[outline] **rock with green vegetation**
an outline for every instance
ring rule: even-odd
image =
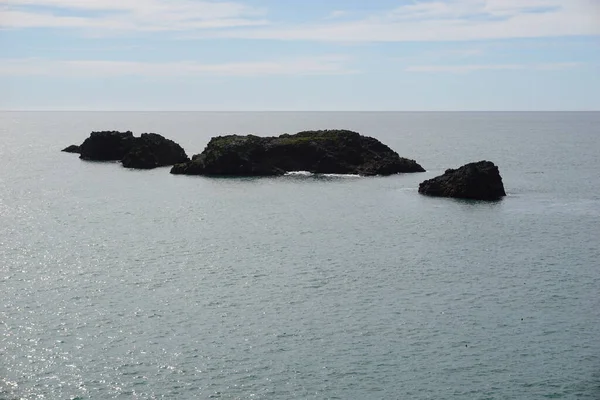
[[[93,133],[79,146],[70,146],[62,151],[80,153],[80,159],[94,161],[121,161],[123,166],[128,168],[149,169],[164,166],[168,166],[189,161],[184,149],[178,144],[155,133],[144,133],[139,137],[135,137],[132,132],[102,131]]]
[[[501,176],[496,165],[489,161],[481,161],[467,164],[457,169],[447,169],[443,175],[422,182],[419,186],[419,193],[431,196],[460,198],[478,200],[498,200],[506,195]]]
[[[262,137],[251,135],[226,135],[212,138],[202,153],[194,156],[191,161],[175,165],[170,172],[174,174],[221,176],[272,176],[294,171],[308,171],[314,173],[355,174],[368,176],[375,175],[387,175],[412,172],[425,172],[416,161],[400,157],[397,153],[376,139],[360,135],[356,132],[345,130],[321,130],[319,131],[304,131],[293,135],[285,134],[275,137]]]

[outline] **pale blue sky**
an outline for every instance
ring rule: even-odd
[[[107,110],[600,110],[600,0],[278,0],[201,1],[191,0],[0,0],[0,46],[2,50],[0,69],[0,109]]]

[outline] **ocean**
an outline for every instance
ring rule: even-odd
[[[600,399],[600,112],[540,113],[267,112],[1,112],[0,123],[0,399],[546,399]],[[60,149],[83,141],[92,130],[114,130],[159,133],[181,144],[190,155],[201,152],[211,136],[230,133],[272,135],[310,129],[350,129],[379,139],[405,157],[416,159],[428,172],[385,177],[321,176],[301,174],[272,178],[213,178],[170,175],[168,167],[149,171],[126,170],[117,163],[84,162]],[[486,159],[499,166],[508,196],[497,203],[425,197],[417,193],[418,183],[466,163]]]

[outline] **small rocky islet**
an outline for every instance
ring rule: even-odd
[[[425,181],[420,184],[418,189],[419,193],[430,196],[439,197],[446,197],[479,200],[498,200],[507,195],[506,194],[498,168],[493,162],[484,160],[478,162],[470,163],[462,166],[456,169],[447,169],[444,174]]]
[[[170,173],[181,175],[227,176],[276,176],[295,171],[307,171],[312,173],[353,174],[364,176],[387,175],[402,173],[425,172],[424,168],[414,160],[401,157],[393,150],[378,140],[349,130],[319,130],[269,137],[262,137],[254,135],[229,135],[213,137],[202,153],[194,155],[191,160],[179,144],[156,133],[144,133],[137,137],[131,132],[107,131],[94,132],[80,145],[72,145],[61,150],[70,153],[79,153],[82,160],[95,161],[120,161],[125,168],[145,169],[172,166]],[[419,187],[419,193],[430,196],[449,197],[483,200],[496,200],[506,195],[498,169],[494,164],[488,161],[467,164],[457,169],[449,169],[442,175],[422,182]]]
[[[71,145],[61,151],[80,154],[81,160],[96,161],[120,161],[125,168],[145,169],[151,169],[189,161],[188,157],[184,150],[179,144],[156,133],[144,133],[137,137],[130,131],[125,132],[113,131],[95,131],[80,145]]]

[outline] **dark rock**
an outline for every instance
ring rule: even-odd
[[[91,133],[81,146],[70,146],[62,151],[79,152],[81,159],[95,161],[122,161],[123,166],[130,168],[148,169],[190,161],[183,148],[175,142],[155,133],[144,133],[139,137],[135,137],[132,132],[102,131]]]
[[[149,146],[145,145],[136,145],[123,157],[122,161],[122,165],[127,168],[140,169],[152,169],[160,166],[157,158],[154,152]]]
[[[201,175],[257,176],[268,176],[279,175],[292,171],[307,171],[315,173],[357,174],[364,175],[387,175],[408,172],[424,172],[423,168],[413,160],[402,158],[394,151],[374,138],[362,136],[355,132],[344,130],[326,130],[322,131],[305,131],[294,135],[284,134],[278,137],[267,137],[231,135],[212,138],[203,152],[194,156],[190,162],[175,165],[170,172],[174,174]]]
[[[80,158],[85,160],[100,161],[112,161],[121,160],[131,149],[135,143],[135,139],[132,132],[103,131],[99,132],[92,132],[88,138],[84,141],[80,147]]]
[[[140,138],[135,138],[135,142],[133,146],[129,151],[122,159],[123,166],[129,168],[148,169],[182,163],[189,161],[189,159],[181,146],[175,142],[155,133],[143,133]]]
[[[482,200],[497,200],[506,195],[501,177],[497,166],[493,163],[489,161],[479,161],[479,162],[467,164],[457,169],[447,169],[443,175],[422,182],[419,186],[419,193],[431,196],[449,197]]]
[[[62,152],[73,153],[80,153],[80,146],[74,145],[70,145],[62,150]]]

